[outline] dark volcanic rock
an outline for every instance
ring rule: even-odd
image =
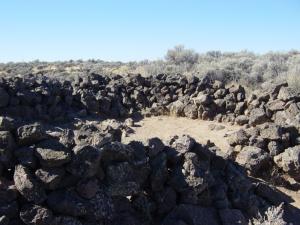
[[[22,207],[20,213],[20,217],[25,224],[32,225],[52,225],[53,217],[53,216],[52,212],[48,209],[38,205],[29,204]]]
[[[33,202],[37,204],[43,202],[46,198],[46,196],[45,191],[41,185],[34,177],[30,172],[29,169],[21,165],[17,165],[15,168],[14,175],[14,179],[15,185],[18,190],[26,200],[30,201],[28,202]]]
[[[269,155],[261,149],[257,147],[256,147],[246,146],[248,147],[244,147],[237,157],[236,160],[239,164],[243,166],[254,174],[258,173],[269,161],[270,159]]]
[[[17,129],[17,133],[18,143],[21,145],[29,145],[34,144],[46,138],[46,134],[41,124],[35,123],[36,124],[25,125]]]
[[[43,166],[48,167],[56,167],[61,166],[67,163],[71,160],[71,155],[69,151],[61,144],[58,141],[51,139],[42,142],[38,144],[36,150],[35,149],[35,154],[39,160],[39,161]]]
[[[5,107],[8,105],[10,97],[6,91],[2,88],[0,86],[0,108]]]

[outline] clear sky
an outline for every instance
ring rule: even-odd
[[[124,61],[162,58],[168,49],[178,44],[182,44],[199,52],[211,50],[232,51],[246,50],[262,53],[272,50],[277,51],[295,49],[300,50],[300,0],[0,0],[0,62],[15,61],[25,61],[38,59],[47,61],[77,59],[98,59],[118,61]]]

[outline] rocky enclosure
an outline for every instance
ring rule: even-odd
[[[225,86],[222,82],[211,80],[207,77],[201,78],[162,74],[146,78],[138,75],[125,77],[117,76],[110,77],[92,74],[85,77],[77,77],[73,80],[58,80],[43,76],[27,76],[0,78],[0,224],[76,225],[109,224],[128,224],[201,225],[214,224],[218,225],[247,224],[249,219],[264,211],[270,206],[286,202],[287,221],[291,222],[300,215],[298,210],[290,210],[287,199],[268,183],[287,184],[283,177],[288,176],[296,182],[300,182],[300,95],[290,91],[286,83],[281,83],[258,94],[246,95],[244,88],[240,85]],[[223,152],[212,143],[197,143],[193,138],[186,135],[176,136],[165,142],[157,138],[150,139],[145,143],[133,141],[128,144],[122,143],[122,135],[130,133],[133,122],[130,118],[158,115],[183,116],[193,119],[212,120],[235,123],[241,126],[240,130],[226,137],[232,147]],[[264,178],[266,182],[253,177]]]

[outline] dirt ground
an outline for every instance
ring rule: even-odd
[[[161,116],[157,117],[153,117],[145,118],[140,121],[135,123],[134,130],[134,134],[124,138],[124,142],[128,142],[132,140],[144,141],[148,138],[157,137],[161,138],[163,140],[168,140],[172,136],[185,134],[189,135],[199,142],[204,143],[209,140],[217,145],[222,150],[229,147],[224,135],[228,133],[233,132],[239,129],[240,127],[222,123],[218,123],[214,121],[192,120],[187,118],[181,117],[174,117]],[[214,125],[224,126],[224,129],[216,130],[218,129],[211,130],[209,127]]]
[[[177,135],[188,134],[200,143],[204,143],[208,140],[214,143],[222,150],[224,150],[229,147],[225,135],[238,130],[241,126],[232,125],[224,123],[219,123],[214,121],[192,120],[187,118],[179,117],[174,117],[161,116],[157,117],[153,117],[145,118],[135,123],[136,126],[132,127],[135,132],[127,137],[124,137],[122,141],[127,143],[133,140],[140,141],[144,141],[150,138],[154,137],[158,137],[165,141],[169,140],[170,137]],[[283,187],[278,187],[279,190],[292,198],[294,202],[289,203],[300,210],[300,191],[295,191],[289,190]],[[210,128],[215,125],[221,126],[220,125],[224,126],[223,129],[212,129]]]

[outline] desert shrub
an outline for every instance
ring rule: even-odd
[[[256,218],[251,221],[249,221],[249,225],[287,225],[287,224],[283,219],[283,203],[278,206],[277,207],[273,206],[269,208],[268,209],[263,216],[259,214],[257,218]]]
[[[166,55],[165,57],[168,62],[176,65],[185,64],[194,64],[198,61],[199,55],[194,50],[190,49],[184,49],[186,48],[182,45],[177,45],[179,46],[175,46],[174,49],[172,49],[168,50]]]

